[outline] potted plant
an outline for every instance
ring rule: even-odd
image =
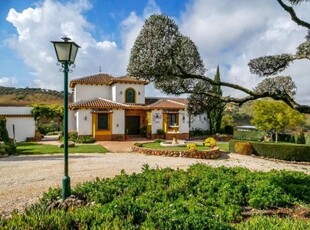
[[[157,137],[159,139],[164,139],[164,137],[165,133],[163,129],[157,129],[157,133],[156,131]]]

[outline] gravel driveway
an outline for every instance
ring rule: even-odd
[[[280,170],[281,169],[299,171],[310,174],[310,165],[291,164],[266,160],[249,156],[245,156],[236,154],[223,154],[220,159],[214,160],[207,160],[154,156],[150,156],[134,153],[108,153],[106,154],[72,154],[69,158],[69,172],[72,186],[87,180],[91,180],[97,177],[102,178],[113,177],[118,174],[123,168],[126,173],[140,172],[143,164],[148,164],[152,167],[167,167],[184,169],[193,164],[198,162],[213,166],[227,166],[231,167],[236,166],[246,167],[252,170],[257,170],[268,171],[274,169]],[[22,210],[27,206],[37,201],[43,192],[47,191],[49,187],[60,187],[63,174],[63,158],[62,154],[54,154],[56,155],[28,156],[14,156],[0,159],[0,213],[5,215],[9,213],[14,209]]]

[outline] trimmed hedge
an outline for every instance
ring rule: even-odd
[[[308,145],[289,144],[281,143],[270,143],[262,142],[250,141],[246,141],[252,144],[253,148],[253,153],[258,156],[260,156],[277,159],[291,161],[299,161],[310,162],[310,146]],[[236,152],[235,149],[235,143],[238,142],[242,142],[242,140],[235,140],[235,139],[229,141],[229,151],[232,152]]]
[[[245,140],[257,141],[261,141],[262,139],[266,134],[264,131],[241,131],[235,130],[234,133],[233,137],[234,139]]]

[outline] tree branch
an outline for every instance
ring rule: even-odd
[[[229,87],[243,92],[249,95],[242,98],[237,98],[229,96],[224,96],[213,93],[209,91],[203,92],[204,95],[217,98],[218,99],[228,103],[231,102],[241,105],[249,101],[250,101],[262,98],[272,98],[275,100],[281,100],[288,104],[289,106],[298,111],[302,113],[305,113],[310,114],[310,106],[298,104],[295,100],[287,95],[281,95],[269,92],[270,91],[259,93],[243,87],[239,85],[220,81],[221,82],[215,82],[211,79],[205,76],[190,74],[186,73],[179,65],[178,67],[182,73],[177,76],[178,77],[184,79],[196,79],[201,80],[208,83],[212,85],[217,85]],[[192,90],[184,90],[184,93],[194,93],[194,91]]]
[[[281,7],[290,14],[292,20],[298,24],[299,25],[307,28],[310,29],[310,23],[304,21],[297,17],[296,13],[293,8],[285,4],[284,4],[282,0],[277,0]]]

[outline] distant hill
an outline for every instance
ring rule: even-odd
[[[61,92],[55,90],[36,88],[27,88],[29,87],[24,88],[6,87],[0,86],[0,105],[3,106],[28,106],[36,103],[51,104],[57,104],[62,105],[63,103],[63,98],[64,94],[62,90]],[[69,101],[72,101],[72,95],[73,94],[69,93]]]

